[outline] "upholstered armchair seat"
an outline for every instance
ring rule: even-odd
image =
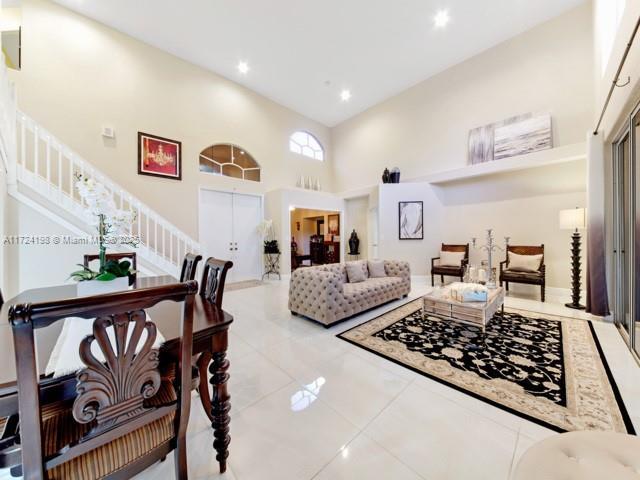
[[[435,276],[438,275],[441,277],[441,281],[444,285],[444,276],[448,276],[459,277],[461,282],[463,279],[466,267],[469,261],[469,244],[456,245],[446,244],[441,244],[441,251],[448,252],[464,252],[464,257],[459,266],[445,265],[440,265],[440,257],[435,257],[431,259],[431,280],[432,286],[435,286]]]
[[[385,267],[386,277],[376,278],[367,278],[364,282],[348,283],[345,264],[330,264],[295,270],[292,274],[289,291],[289,308],[292,313],[302,315],[328,326],[369,309],[390,301],[401,298],[409,294],[411,287],[410,270],[408,262],[392,261],[385,261]]]
[[[544,244],[538,246],[522,246],[508,245],[506,253],[507,257],[504,261],[500,262],[500,269],[499,276],[500,286],[505,284],[507,292],[509,290],[509,282],[540,286],[541,290],[541,301],[545,302],[546,276],[546,268],[544,262]],[[514,270],[509,267],[509,252],[521,255],[542,255],[540,265],[537,271],[533,272],[528,271]]]
[[[113,474],[133,461],[170,441],[174,434],[174,426],[175,412],[171,412],[157,420],[111,442],[49,470],[48,471],[48,480],[93,480]],[[43,447],[46,455],[52,455],[70,443],[80,440],[93,426],[92,423],[82,424],[75,421],[69,404],[57,403],[43,411]],[[176,391],[170,381],[164,379],[157,394],[145,402],[147,407],[156,407],[175,403],[177,399]]]

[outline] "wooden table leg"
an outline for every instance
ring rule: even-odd
[[[220,473],[226,472],[226,465],[229,454],[228,447],[230,442],[229,429],[230,418],[229,414],[230,408],[230,396],[227,389],[229,362],[226,356],[228,341],[227,331],[216,334],[213,338],[211,351],[206,351],[202,353],[197,362],[200,375],[199,386],[199,394],[204,410],[211,421],[214,432],[214,439],[213,446],[216,451],[216,459],[220,465]],[[210,383],[212,387],[212,396],[210,397],[208,385]],[[207,373],[211,374],[210,381]]]

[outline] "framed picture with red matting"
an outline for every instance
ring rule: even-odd
[[[138,132],[138,173],[144,175],[156,176],[166,178],[181,180],[181,142],[141,132]]]

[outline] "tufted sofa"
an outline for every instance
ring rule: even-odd
[[[289,291],[289,310],[294,314],[301,314],[327,326],[392,300],[401,298],[409,293],[411,288],[410,269],[408,262],[396,261],[384,261],[387,277],[377,278],[367,278],[364,282],[354,283],[348,283],[345,264],[333,264],[297,269],[292,273]],[[362,262],[363,268],[366,269],[366,262]]]

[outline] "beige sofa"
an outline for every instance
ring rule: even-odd
[[[313,267],[299,268],[292,273],[289,291],[289,310],[294,314],[301,314],[327,326],[392,300],[399,299],[409,294],[411,288],[410,269],[408,262],[396,261],[384,261],[387,277],[377,278],[367,278],[364,282],[354,283],[348,283],[345,264],[331,264]],[[361,261],[363,270],[367,270],[366,261]]]

